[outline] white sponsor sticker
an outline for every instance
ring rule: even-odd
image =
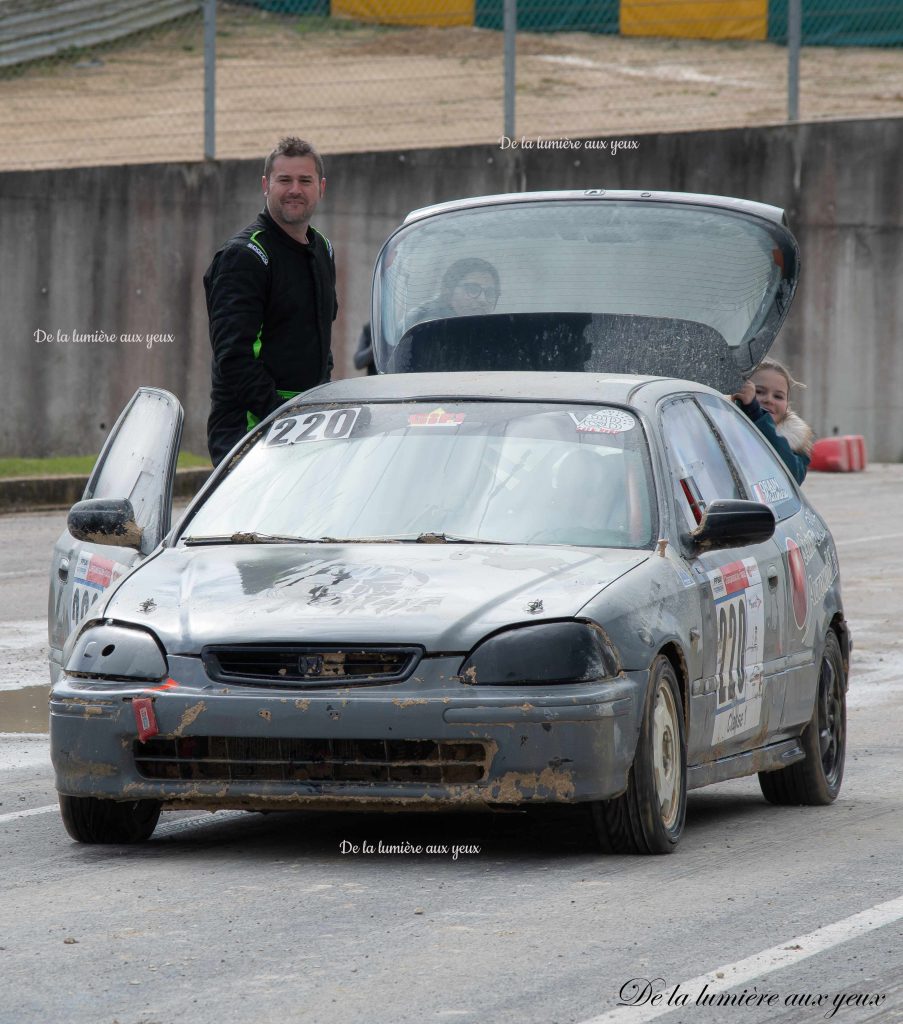
[[[675,566],[675,569],[681,581],[682,586],[685,588],[690,588],[695,586],[695,582],[691,574],[681,566]]]
[[[754,485],[754,491],[759,501],[769,505],[775,505],[790,498],[790,494],[781,482],[774,478],[769,478],[759,482]]]
[[[306,442],[341,439],[349,437],[362,409],[358,407],[329,410],[299,414],[282,418],[272,425],[267,435],[265,444],[268,448]]]
[[[761,577],[755,559],[749,558],[722,566],[708,573],[716,612],[717,636],[716,692],[717,702],[712,741],[713,745],[741,736],[756,729],[761,722],[763,676],[764,620],[764,601]]]
[[[581,419],[573,413],[569,414],[573,421],[578,432],[613,434],[624,433],[634,428],[636,424],[635,418],[628,413],[617,409],[602,409],[588,414]]]

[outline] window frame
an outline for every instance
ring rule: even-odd
[[[749,495],[744,480],[740,474],[723,439],[697,400],[697,394],[692,392],[683,392],[670,395],[660,403],[657,413],[666,470],[671,484],[670,489],[677,523],[683,523],[687,529],[678,531],[684,536],[699,524],[694,518],[692,505],[682,490],[682,477],[678,476],[678,471],[672,456],[673,448],[665,428],[664,418],[668,409],[680,402],[687,402],[698,413],[702,426],[709,431],[722,458],[739,496],[743,499]],[[699,494],[703,500],[700,504],[700,510],[703,514],[705,509],[715,498],[706,500],[704,495]]]
[[[697,397],[697,402],[704,416],[720,440],[723,449],[730,460],[742,484],[748,500],[758,501],[771,509],[775,516],[776,522],[782,522],[797,514],[802,506],[798,485],[784,462],[766,438],[741,410],[720,396],[701,394]],[[745,431],[754,438],[753,445],[758,444],[763,453],[777,468],[777,474],[782,482],[787,484],[788,497],[777,504],[763,501],[752,489],[755,485],[743,470],[743,463],[738,457],[731,442],[723,435],[716,422],[706,409],[707,405],[714,407],[718,401],[734,407],[728,414],[738,418],[738,431]]]

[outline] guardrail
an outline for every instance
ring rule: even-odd
[[[67,51],[106,43],[167,22],[197,11],[199,7],[197,0],[70,0],[50,5],[44,0],[0,0],[0,66],[10,66],[37,59],[52,57]]]

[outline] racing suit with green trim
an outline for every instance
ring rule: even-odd
[[[204,277],[213,358],[211,408],[208,424],[208,447],[215,466],[249,429],[289,398],[331,378],[333,363],[331,351],[331,327],[337,313],[335,262],[331,242],[313,228],[308,229],[306,246],[291,238],[264,209],[255,222],[229,240],[215,256]]]

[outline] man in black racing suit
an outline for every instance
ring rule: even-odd
[[[218,464],[245,433],[287,399],[330,378],[332,369],[331,330],[338,309],[335,287],[336,276],[333,249],[328,239],[310,226],[310,220],[325,191],[322,159],[311,144],[292,137],[283,139],[266,160],[262,183],[267,205],[256,221],[231,239],[218,251],[204,277],[211,343],[213,350],[211,410],[208,422],[208,446],[213,464]]]

